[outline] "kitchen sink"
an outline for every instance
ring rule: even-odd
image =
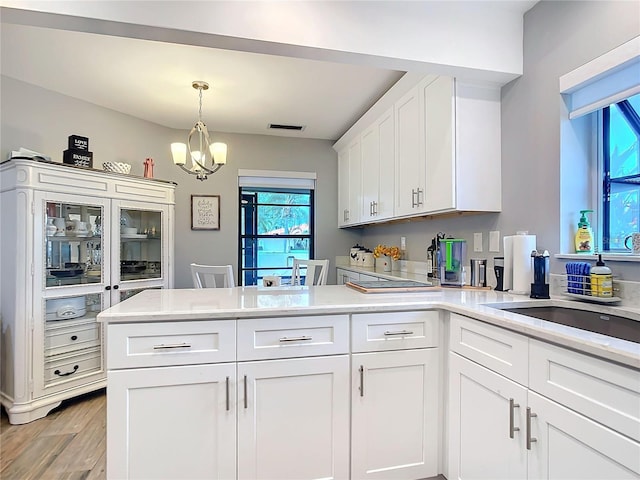
[[[596,312],[556,306],[534,306],[530,307],[506,308],[499,308],[502,310],[540,319],[600,334],[638,343],[640,343],[640,321],[614,315]]]

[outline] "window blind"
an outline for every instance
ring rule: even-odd
[[[629,97],[640,92],[640,37],[636,37],[630,41],[569,73],[560,78],[560,92],[563,96],[568,107],[570,119],[576,118],[588,114]]]
[[[288,188],[307,189],[311,190],[315,189],[316,176],[316,172],[298,172],[286,171],[264,170],[248,170],[238,169],[238,187],[268,188]]]

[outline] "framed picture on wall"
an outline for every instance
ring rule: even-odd
[[[220,195],[191,195],[191,230],[220,230]]]

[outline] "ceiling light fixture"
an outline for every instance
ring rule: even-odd
[[[202,181],[208,178],[208,176],[217,172],[222,166],[226,164],[227,148],[227,144],[219,142],[210,143],[210,137],[206,126],[202,120],[202,91],[209,89],[209,84],[203,81],[193,81],[191,86],[199,91],[199,113],[198,120],[188,135],[187,143],[171,143],[171,150],[174,163],[188,173],[196,176],[196,178]],[[192,138],[197,134],[198,150],[192,150],[191,145]],[[185,168],[187,154],[187,150],[191,161],[191,168]],[[211,166],[207,167],[207,160]]]

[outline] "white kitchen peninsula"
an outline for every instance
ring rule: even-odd
[[[561,300],[534,300],[501,292],[446,289],[406,294],[363,294],[344,286],[310,287],[148,290],[99,314],[108,330],[107,478],[325,478],[418,479],[443,474],[449,478],[465,478],[465,466],[475,467],[466,446],[477,428],[467,422],[483,419],[462,393],[471,377],[480,386],[483,379],[505,378],[531,399],[520,399],[520,410],[514,416],[517,448],[524,447],[524,410],[537,435],[516,456],[529,458],[529,477],[540,476],[548,463],[562,460],[537,453],[549,450],[542,428],[564,429],[580,424],[589,430],[584,441],[590,449],[636,476],[640,474],[640,345],[493,308],[488,305],[553,305],[592,310],[591,305]],[[605,380],[625,392],[620,405],[615,398],[610,408],[597,401],[605,383],[590,379],[589,387],[595,387],[594,402],[582,393],[575,398],[559,395],[543,379],[502,372],[491,364],[460,368],[457,358],[482,364],[485,359],[472,356],[486,350],[493,359],[492,342],[500,336],[519,345],[522,368],[550,359],[554,365],[571,365],[571,371],[616,372]],[[601,310],[640,321],[640,311],[605,307]],[[462,405],[470,416],[445,415]],[[483,458],[488,461],[498,453],[489,444]],[[620,472],[605,462],[598,466],[600,472]],[[584,379],[569,378],[577,392]],[[509,434],[508,428],[495,428],[495,435]],[[615,452],[607,446],[612,438],[617,441]],[[503,408],[498,403],[491,413],[499,415]],[[486,329],[474,333],[475,324]]]

